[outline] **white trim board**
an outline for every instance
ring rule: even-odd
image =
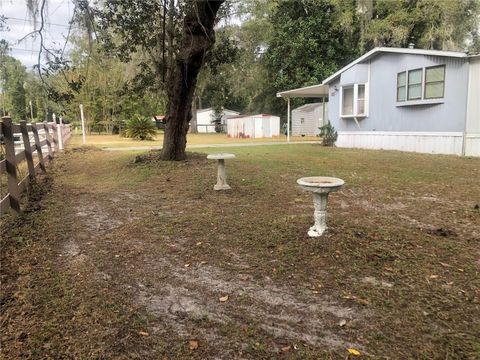
[[[368,132],[364,131],[352,132],[345,132],[339,131],[336,146],[340,147],[351,148],[376,149],[393,150],[424,153],[439,154],[451,154],[462,155],[463,132],[384,132],[376,131]],[[468,150],[466,154],[471,153]]]
[[[471,134],[466,134],[465,143],[465,156],[476,156],[480,157],[480,133],[469,133]]]
[[[408,136],[458,136],[462,137],[464,133],[460,132],[419,132],[387,131],[338,131],[338,135],[356,135],[354,134],[363,135],[374,135],[393,136],[397,136],[401,135]]]

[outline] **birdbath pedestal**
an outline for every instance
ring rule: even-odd
[[[226,177],[227,179],[225,168],[225,159],[231,159],[235,158],[235,154],[223,153],[220,153],[216,154],[211,154],[207,156],[207,159],[219,160],[218,161],[217,182],[215,186],[214,185],[214,190],[227,190],[232,188],[227,184]]]
[[[314,200],[314,225],[309,229],[308,234],[311,237],[318,237],[322,235],[327,228],[326,221],[328,196],[330,192],[339,190],[345,182],[341,179],[330,177],[318,177],[305,177],[297,180],[297,184],[304,190],[313,192]]]

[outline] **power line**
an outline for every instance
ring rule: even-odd
[[[41,49],[30,49],[14,48],[10,47],[7,49],[14,51],[20,51],[34,53],[39,53],[37,52]]]
[[[46,22],[43,24],[48,25],[57,26],[62,27],[69,28],[69,25],[61,24]],[[17,20],[18,21],[28,22],[31,20],[19,18],[13,17],[5,17],[5,19]]]
[[[13,48],[9,48],[10,50],[21,51],[34,53],[38,53],[39,49],[37,50],[29,49]]]

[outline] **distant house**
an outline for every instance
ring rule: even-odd
[[[323,103],[320,102],[316,103],[312,103],[304,105],[292,110],[292,136],[314,136],[319,134],[320,132],[319,128],[324,125],[328,116],[328,109],[327,102]]]
[[[213,133],[217,132],[216,130],[215,117],[215,113],[214,109],[210,108],[205,109],[197,110],[197,129],[198,133]],[[220,121],[220,125],[223,125],[223,128],[226,124],[226,118],[229,116],[234,116],[239,115],[239,112],[227,109],[223,109],[222,113],[219,115],[221,116]]]
[[[416,49],[412,48],[375,48],[344,67],[326,79],[319,85],[286,91],[276,94],[287,99],[294,97],[328,97],[329,105],[328,118],[338,132],[337,146],[343,147],[379,149],[390,149],[415,152],[480,156],[480,55],[470,56],[461,52]]]
[[[268,114],[260,114],[256,115],[246,115],[227,117],[227,132],[229,137],[236,138],[253,138],[272,137],[280,135],[280,117]]]

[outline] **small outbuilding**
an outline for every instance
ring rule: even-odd
[[[217,121],[214,108],[207,108],[205,109],[197,110],[197,133],[212,133],[219,132],[218,129],[223,129],[225,126],[227,117],[239,115],[239,112],[227,109],[223,109],[222,113],[220,114],[221,120]]]
[[[234,116],[227,118],[227,129],[228,137],[237,138],[260,138],[265,137],[269,138],[280,135],[280,117],[268,114],[260,114],[256,115]]]
[[[304,105],[292,110],[292,136],[317,136],[320,132],[319,128],[324,125],[327,121],[328,117],[327,110],[328,112],[328,103],[317,102]]]

